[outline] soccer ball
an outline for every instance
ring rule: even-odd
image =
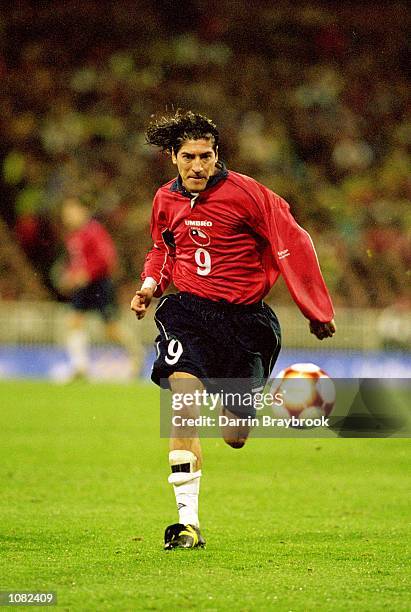
[[[312,425],[311,420],[329,416],[333,409],[336,398],[336,393],[334,383],[324,370],[312,363],[297,363],[286,368],[279,373],[273,382],[274,394],[281,394],[283,404],[273,406],[274,416],[278,418],[289,418],[294,416],[300,420],[301,426],[304,426],[304,421],[309,419]]]

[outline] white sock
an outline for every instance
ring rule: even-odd
[[[66,342],[70,361],[73,368],[76,372],[86,372],[88,364],[88,338],[86,332],[81,329],[69,331]]]
[[[168,482],[173,485],[179,516],[179,522],[185,525],[190,524],[199,527],[198,508],[198,501],[200,485],[201,470],[194,472],[185,472],[177,471],[172,473],[168,478]],[[191,470],[196,460],[195,455],[189,451],[171,451],[169,457],[171,466],[175,466],[183,464],[189,463]]]

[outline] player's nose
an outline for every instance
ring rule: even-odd
[[[200,173],[202,170],[201,161],[198,157],[198,159],[195,158],[193,161],[192,166],[192,170],[197,173]]]

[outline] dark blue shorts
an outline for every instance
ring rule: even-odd
[[[154,364],[151,378],[155,383],[164,387],[168,386],[167,378],[175,371],[185,372],[196,376],[202,381],[209,392],[220,392],[221,379],[226,380],[225,385],[230,386],[229,380],[233,380],[233,391],[238,385],[238,379],[246,379],[248,385],[254,389],[263,387],[273,368],[281,349],[281,333],[279,323],[276,316],[270,307],[262,301],[252,305],[231,304],[225,301],[215,302],[186,292],[163,296],[156,309],[155,319],[159,334],[156,339],[157,357]]]
[[[71,300],[71,304],[74,309],[80,311],[96,311],[100,314],[104,321],[108,322],[117,316],[117,306],[113,281],[109,278],[101,278],[75,291],[72,296]]]

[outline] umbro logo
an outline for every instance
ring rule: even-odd
[[[284,249],[286,250],[278,251],[278,255],[279,259],[282,259],[289,256],[290,254],[289,249]]]
[[[200,227],[210,227],[214,224],[210,221],[196,220],[185,220],[185,224],[189,226]]]

